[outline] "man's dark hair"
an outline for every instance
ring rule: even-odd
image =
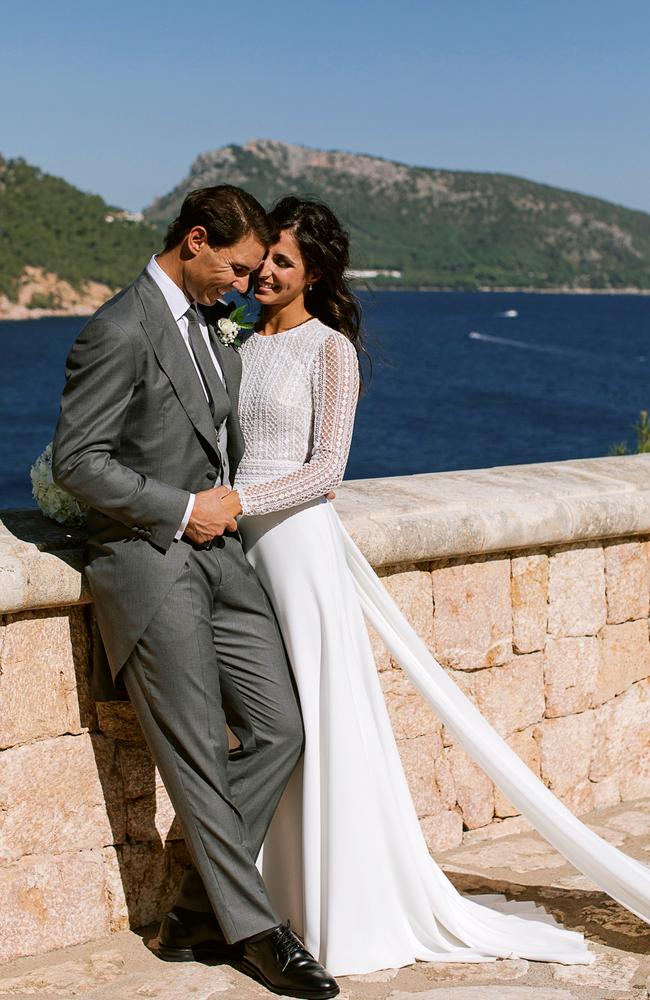
[[[177,218],[170,223],[166,236],[164,247],[165,252],[179,245],[189,231],[196,226],[205,227],[208,243],[213,248],[231,246],[249,234],[254,234],[266,248],[270,245],[270,231],[265,210],[255,198],[243,189],[230,185],[220,185],[193,190],[187,195]]]

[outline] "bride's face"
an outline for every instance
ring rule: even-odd
[[[304,294],[306,288],[314,278],[306,269],[298,244],[289,230],[283,230],[277,242],[269,248],[265,258],[255,276],[255,294],[258,301],[264,305],[286,306]]]

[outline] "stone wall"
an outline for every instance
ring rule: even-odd
[[[336,503],[343,520],[410,621],[451,675],[529,766],[577,813],[650,794],[650,456],[347,483]],[[0,528],[0,948],[0,961],[78,942],[155,920],[171,898],[187,856],[173,814],[128,703],[94,704],[87,685],[92,646],[92,610],[80,571],[79,536],[51,526],[37,515],[5,512]],[[525,828],[523,819],[447,733],[373,635],[379,675],[415,804],[431,851],[455,847],[462,839],[498,836]]]

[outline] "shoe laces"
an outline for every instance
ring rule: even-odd
[[[274,946],[278,960],[284,972],[293,956],[298,952],[304,952],[303,945],[290,928],[289,924],[280,926],[275,937]]]

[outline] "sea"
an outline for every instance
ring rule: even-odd
[[[650,296],[623,295],[421,292],[387,292],[361,293],[372,370],[360,402],[346,479],[358,479],[605,456],[621,441],[634,448],[633,426],[641,410],[650,408]],[[81,318],[45,318],[36,320],[0,321],[0,508],[33,506],[29,467],[51,439],[56,424],[67,352],[85,321]]]

